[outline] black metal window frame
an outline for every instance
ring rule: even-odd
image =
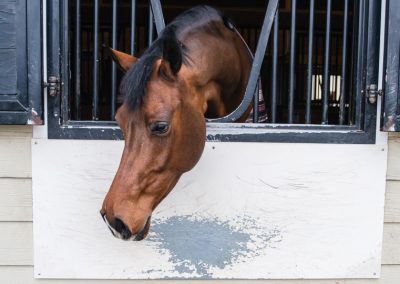
[[[378,77],[380,17],[380,5],[379,1],[360,0],[359,4],[360,10],[357,24],[359,28],[359,32],[357,44],[356,73],[355,87],[356,93],[356,109],[355,124],[348,126],[343,125],[289,124],[249,124],[227,123],[207,123],[207,141],[252,142],[326,143],[345,144],[375,144],[377,107],[376,103],[370,103],[367,96],[368,86],[377,85]],[[69,74],[69,38],[68,29],[69,9],[67,0],[48,1],[47,37],[48,67],[48,75],[60,78],[60,96],[48,96],[48,138],[53,139],[90,139],[113,140],[123,139],[122,133],[114,121],[75,121],[69,119],[68,108],[69,93],[71,88]]]

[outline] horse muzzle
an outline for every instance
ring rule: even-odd
[[[140,231],[136,233],[132,233],[132,232],[129,228],[121,219],[117,217],[113,217],[111,221],[109,222],[106,216],[106,213],[102,210],[101,209],[100,213],[104,221],[110,230],[114,237],[124,240],[129,241],[140,241],[144,239],[147,235],[149,231],[150,225],[151,216],[148,217],[144,226]]]

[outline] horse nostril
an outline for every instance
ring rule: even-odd
[[[129,229],[124,223],[122,220],[117,217],[114,217],[110,225],[121,235],[123,239],[129,239],[132,235],[131,231]]]

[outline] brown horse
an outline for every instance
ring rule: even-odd
[[[120,86],[120,90],[125,100],[116,115],[116,119],[124,135],[125,145],[119,167],[102,207],[101,214],[114,235],[125,240],[141,240],[146,237],[150,226],[150,219],[152,212],[174,187],[183,173],[192,169],[198,161],[203,151],[206,138],[206,128],[205,117],[210,118],[222,117],[233,111],[240,103],[244,95],[251,68],[252,57],[246,45],[230,21],[218,11],[208,6],[198,6],[183,13],[165,27],[159,37],[144,53],[140,59],[114,50],[113,57],[126,72]],[[251,106],[240,120],[244,121],[250,113]]]

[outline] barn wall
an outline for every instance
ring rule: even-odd
[[[27,126],[0,126],[0,282],[9,284],[22,283],[26,284],[33,283],[61,283],[65,284],[98,283],[112,284],[117,283],[128,283],[123,280],[102,281],[74,280],[33,280],[33,252],[31,174],[31,146],[32,128]],[[382,278],[375,280],[315,280],[249,281],[245,283],[257,282],[262,283],[293,284],[303,284],[307,283],[318,284],[337,284],[380,283],[389,284],[400,283],[400,134],[390,134],[389,139],[389,157],[388,166],[383,251],[382,264]],[[174,281],[130,281],[136,283],[174,283]],[[213,283],[216,281],[200,281],[195,282]],[[194,283],[189,281],[178,281],[182,283]],[[220,281],[227,283],[232,281]]]

